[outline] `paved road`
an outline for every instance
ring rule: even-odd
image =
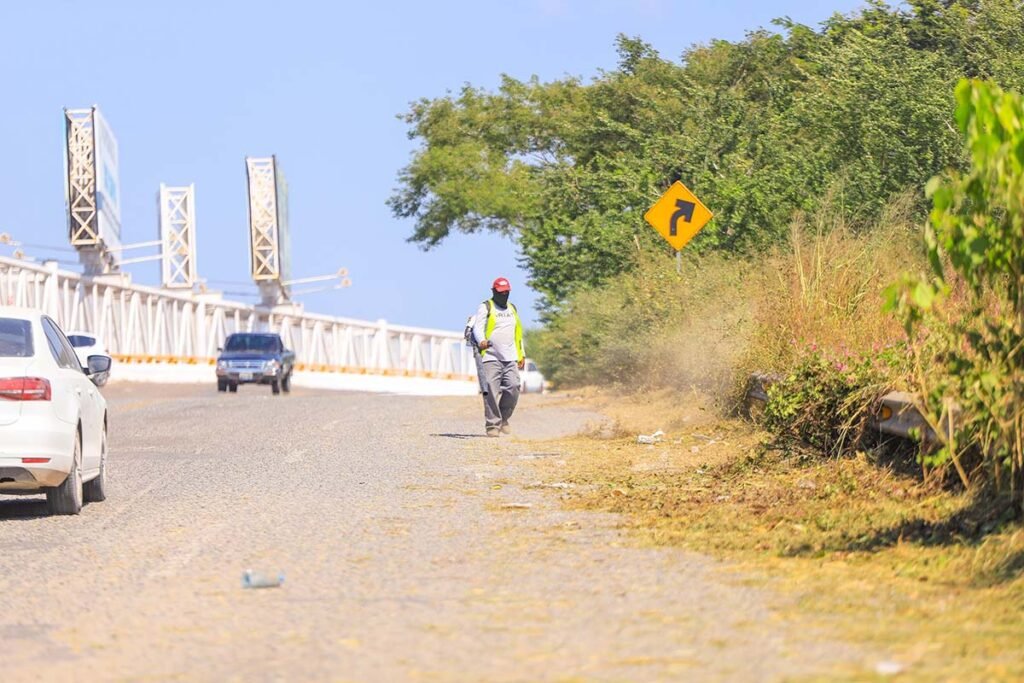
[[[219,395],[207,388],[132,385],[108,388],[112,414],[109,499],[72,518],[47,518],[41,499],[0,498],[0,642],[4,643],[3,680],[259,680],[450,681],[773,679],[819,673],[859,654],[777,618],[772,597],[703,557],[673,551],[636,549],[619,536],[611,517],[561,511],[555,493],[528,488],[530,457],[545,457],[543,444],[529,440],[577,430],[594,416],[532,398],[523,403],[516,439],[478,439],[481,421],[476,400],[304,392],[273,399],[268,391],[244,388],[236,395]],[[243,591],[239,578],[246,567],[287,573],[283,588]],[[503,509],[507,503],[529,503],[530,509]]]

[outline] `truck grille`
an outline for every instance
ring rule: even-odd
[[[226,362],[229,370],[251,371],[258,371],[263,369],[264,365],[264,361],[256,360],[231,360]]]

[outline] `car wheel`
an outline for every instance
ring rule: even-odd
[[[106,472],[107,450],[107,432],[105,426],[101,436],[101,448],[99,473],[96,478],[84,484],[83,490],[85,502],[103,502],[106,498]]]
[[[282,378],[281,383],[281,389],[286,393],[290,393],[291,385],[291,371]]]
[[[83,489],[81,467],[81,436],[78,432],[75,439],[72,467],[65,481],[59,486],[46,489],[46,498],[49,512],[54,515],[76,515],[80,513],[83,503]]]
[[[238,389],[238,384],[236,383],[230,383],[228,386],[228,391],[231,393],[237,393]]]
[[[281,383],[277,380],[272,380],[271,384],[272,394],[275,395],[279,395],[281,391]]]
[[[220,392],[226,392],[228,388],[228,384],[227,380],[217,379],[217,390]]]

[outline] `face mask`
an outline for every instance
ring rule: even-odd
[[[506,308],[508,303],[509,292],[497,292],[492,290],[492,298],[496,306],[502,308]]]

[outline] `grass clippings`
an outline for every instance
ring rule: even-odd
[[[542,477],[573,485],[559,492],[570,508],[623,514],[623,524],[642,543],[677,546],[726,559],[767,581],[793,599],[787,603],[803,619],[829,629],[848,640],[873,644],[903,668],[898,680],[1024,680],[1024,525],[997,510],[975,502],[982,499],[923,484],[910,468],[884,464],[875,454],[862,452],[848,458],[828,458],[796,450],[772,450],[767,435],[743,421],[715,418],[707,412],[681,409],[679,398],[667,395],[626,398],[596,394],[585,399],[609,413],[614,425],[558,442],[551,447],[567,454],[560,467],[537,461]],[[657,427],[667,432],[664,443],[638,446],[635,435]]]

